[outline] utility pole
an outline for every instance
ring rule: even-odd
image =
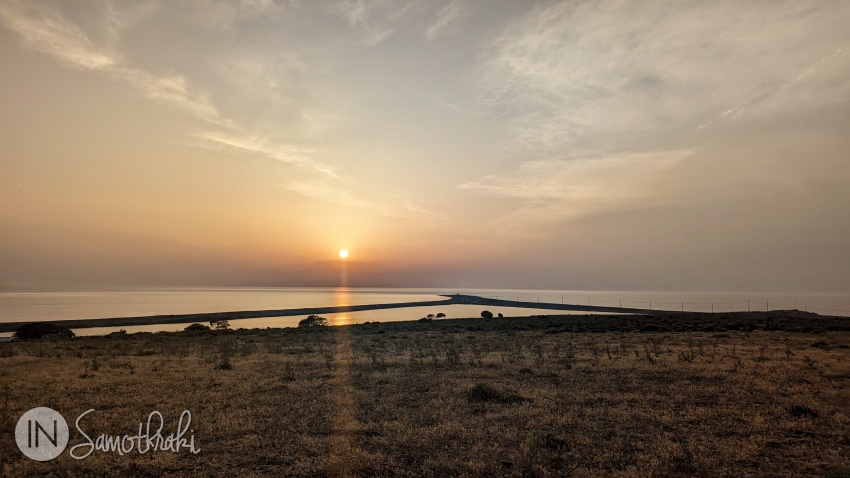
[[[748,305],[748,312],[752,311],[750,309],[750,300],[747,301]]]
[[[711,306],[711,312],[714,313],[714,304],[712,301]]]
[[[684,302],[682,302],[682,312],[684,312]]]
[[[622,299],[619,299],[619,308],[622,308]]]

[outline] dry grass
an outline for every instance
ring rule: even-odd
[[[0,344],[0,472],[5,476],[492,476],[850,476],[850,333],[842,331],[814,334],[779,332],[624,332],[576,333],[543,326],[540,320],[505,319],[501,321],[442,321],[429,324],[374,324],[313,330],[276,330],[197,334],[153,334]],[[164,413],[167,430],[175,428],[180,411],[190,409],[200,454],[166,453],[121,456],[99,452],[80,462],[65,455],[46,464],[29,461],[17,449],[12,431],[20,414],[37,405],[59,410],[72,426],[71,445],[82,441],[73,430],[73,419],[89,408],[98,410],[87,418],[86,428],[96,433],[131,434],[153,409]]]

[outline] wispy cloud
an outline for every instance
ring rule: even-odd
[[[205,127],[194,135],[193,146],[219,150],[226,149],[252,154],[256,154],[299,167],[306,171],[328,178],[337,179],[338,175],[332,167],[312,158],[315,148],[296,146],[246,131],[231,120],[222,116],[208,94],[197,90],[186,77],[180,74],[157,75],[131,65],[122,55],[118,48],[119,33],[125,19],[112,10],[107,9],[104,19],[110,32],[110,44],[104,45],[92,41],[81,28],[54,9],[28,2],[19,3],[11,1],[0,4],[0,21],[21,36],[27,46],[55,58],[70,67],[98,72],[127,83],[147,97],[177,109],[205,123]],[[322,187],[318,193],[309,193],[306,181],[294,185],[291,189],[310,196],[328,198],[327,190],[334,187]],[[273,8],[268,2],[243,2],[237,11]],[[311,128],[316,129],[318,113],[312,112]],[[344,197],[354,203],[358,202],[351,197]]]
[[[286,163],[309,168],[317,172],[333,177],[338,177],[332,168],[314,160],[309,156],[316,151],[312,148],[300,148],[289,145],[282,146],[266,138],[244,134],[235,134],[219,132],[208,131],[194,134],[197,140],[193,145],[210,149],[228,149],[255,154],[259,154]]]
[[[189,3],[192,7],[193,17],[199,22],[212,28],[229,30],[234,28],[239,23],[263,17],[271,19],[277,19],[287,14],[289,5],[285,2],[277,2],[273,0],[190,0]]]
[[[226,124],[207,95],[193,91],[187,79],[183,75],[159,76],[128,65],[115,45],[104,45],[93,42],[80,27],[63,17],[59,12],[30,2],[20,3],[11,1],[0,5],[0,17],[7,26],[21,36],[25,44],[34,49],[51,56],[71,67],[102,72],[114,78],[125,81],[140,91],[148,98],[168,104],[204,121],[222,125]],[[119,22],[107,26],[113,32],[120,26],[120,18],[112,11],[105,21]]]
[[[184,76],[177,74],[170,76],[158,76],[139,69],[121,67],[117,67],[110,70],[111,74],[126,81],[139,90],[148,98],[168,104],[181,110],[197,118],[216,125],[225,126],[233,125],[230,121],[222,118],[208,95],[194,91],[191,87],[189,80]]]
[[[518,198],[522,205],[522,215],[511,215],[511,222],[540,221],[556,221],[644,201],[652,196],[652,186],[658,176],[693,154],[690,150],[675,150],[644,153],[626,152],[617,154],[559,161],[546,160],[525,162],[514,169],[498,174],[484,176],[480,179],[458,185],[459,189]]]
[[[225,53],[219,53],[213,68],[228,84],[230,96],[240,98],[240,107],[253,121],[257,128],[261,130],[269,124],[277,125],[284,123],[295,141],[314,140],[326,141],[327,136],[348,120],[348,110],[349,98],[333,80],[338,76],[332,71],[336,63],[323,52],[315,52],[311,55],[289,50],[273,51],[235,47]]]
[[[465,12],[460,0],[453,0],[441,9],[437,16],[436,21],[427,28],[425,35],[428,40],[433,40],[438,37],[453,34],[453,25]]]
[[[114,48],[94,44],[78,26],[66,20],[58,13],[32,2],[17,2],[11,0],[0,4],[0,16],[7,27],[20,35],[27,46],[52,56],[71,67],[95,70],[108,70],[121,60]]]
[[[369,46],[374,46],[386,40],[395,33],[400,19],[410,12],[413,3],[407,1],[385,0],[345,0],[334,3],[329,10],[344,20],[353,29],[360,32],[364,37],[364,43]]]
[[[450,220],[446,217],[433,211],[423,208],[412,203],[413,202],[406,201],[404,204],[407,211],[408,211],[419,217],[427,217],[438,221],[445,222]]]
[[[698,125],[697,130],[705,129],[718,122],[736,120],[750,108],[759,106],[771,112],[775,112],[777,108],[787,107],[788,103],[800,105],[807,101],[809,107],[817,106],[824,101],[836,100],[840,98],[841,90],[850,90],[850,86],[846,82],[839,84],[837,90],[828,92],[836,95],[823,95],[818,84],[827,79],[831,81],[842,77],[843,66],[850,65],[843,49],[838,48],[834,51],[822,58],[786,82],[764,90],[759,91],[744,100],[741,104],[735,105],[712,118]],[[799,91],[793,91],[798,85],[802,86]],[[837,71],[828,71],[837,66]],[[808,85],[804,84],[808,80],[812,82]],[[830,90],[837,85],[832,84]]]
[[[763,111],[839,101],[850,93],[850,79],[845,75],[848,57],[832,59],[842,67],[819,70],[821,74],[799,75],[818,65],[825,56],[850,44],[850,3],[813,2],[830,8],[814,8],[812,3],[765,0],[750,2],[691,2],[687,8],[672,8],[662,3],[607,0],[595,2],[563,2],[538,8],[507,27],[486,53],[481,76],[485,104],[497,122],[517,143],[528,148],[549,150],[610,140],[618,135],[661,134],[688,125],[692,129],[712,118],[731,119],[740,114],[758,115]]]

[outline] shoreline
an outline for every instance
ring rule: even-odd
[[[493,299],[470,295],[454,294],[456,295],[443,295],[448,299],[427,301],[319,307],[202,313],[85,319],[74,319],[54,321],[46,321],[61,327],[73,329],[174,324],[200,322],[208,322],[214,320],[226,320],[231,321],[245,319],[300,316],[399,308],[443,306],[452,305],[475,305],[499,307],[539,309],[543,311],[548,310],[560,310],[601,313],[643,314],[652,313],[665,313],[670,311],[656,311],[645,309],[574,305]],[[34,321],[0,322],[0,333],[14,332],[17,328]]]

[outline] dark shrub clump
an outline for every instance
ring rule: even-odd
[[[207,331],[211,330],[210,327],[204,324],[198,323],[193,323],[188,326],[183,330],[186,331]]]
[[[46,335],[54,335],[67,338],[75,337],[75,333],[69,329],[60,327],[52,323],[46,322],[37,322],[23,325],[14,332],[14,336],[22,340],[38,339]]]
[[[809,407],[799,405],[795,405],[790,407],[789,411],[791,415],[797,418],[807,417],[816,418],[819,416],[818,412]]]
[[[316,315],[310,315],[306,318],[301,320],[298,325],[300,327],[326,326],[328,326],[328,321],[326,318]]]
[[[483,402],[490,401],[500,403],[515,403],[523,401],[524,398],[513,392],[503,391],[485,383],[479,383],[467,392],[466,397],[469,402]]]

